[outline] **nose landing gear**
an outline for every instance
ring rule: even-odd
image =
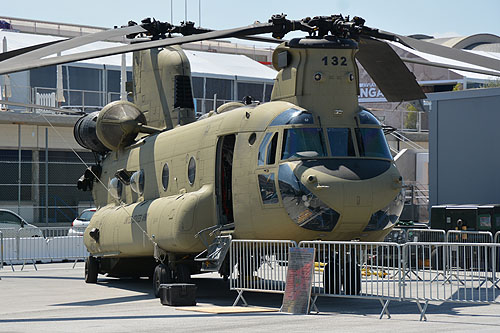
[[[355,256],[346,256],[345,260],[340,261],[340,255],[336,254],[331,257],[330,262],[324,267],[324,291],[328,294],[340,294],[342,289],[345,295],[358,295],[361,291],[361,272],[359,264],[358,264]]]

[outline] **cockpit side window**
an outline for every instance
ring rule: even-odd
[[[278,138],[278,133],[275,133],[272,139],[270,144],[268,145],[267,152],[267,156],[266,163],[269,164],[274,164],[275,162],[276,157],[276,153]]]
[[[264,165],[265,163],[265,158],[266,148],[269,141],[273,133],[266,133],[259,148],[258,159],[258,165]]]
[[[314,119],[311,113],[305,111],[297,110],[292,108],[285,111],[280,114],[273,120],[269,126],[287,125],[296,124],[301,124],[310,125],[314,124]]]
[[[326,156],[326,151],[322,132],[321,128],[290,128],[284,130],[282,153],[281,158],[284,160],[294,158],[312,158]]]
[[[263,174],[258,175],[258,180],[260,191],[262,201],[264,205],[272,204],[276,204],[279,202],[275,184],[275,178],[274,174],[269,174],[267,175]]]
[[[392,156],[383,132],[381,128],[356,128],[355,131],[358,144],[359,153],[361,157],[374,157],[392,159]]]
[[[355,151],[350,128],[328,128],[327,131],[328,138],[332,155],[332,156],[337,157],[355,156]]]

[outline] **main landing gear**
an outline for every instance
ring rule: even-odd
[[[161,284],[176,283],[191,283],[191,269],[189,265],[185,263],[177,263],[175,266],[175,270],[172,270],[168,264],[159,263],[155,268],[152,276],[153,284],[153,288],[155,297],[159,297]]]
[[[92,256],[88,256],[85,260],[85,282],[88,283],[93,283],[93,284],[97,283],[97,278],[99,270],[99,262],[98,258]]]

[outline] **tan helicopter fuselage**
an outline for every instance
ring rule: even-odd
[[[390,156],[380,124],[357,104],[358,77],[353,48],[329,49],[300,46],[295,48],[282,45],[274,53],[274,62],[279,71],[270,103],[234,106],[230,111],[213,112],[207,118],[142,138],[132,145],[108,153],[103,162],[100,180],[104,185],[115,184],[112,190],[95,183],[93,193],[98,209],[85,233],[85,243],[91,255],[102,256],[129,257],[152,256],[155,242],[166,253],[199,253],[207,247],[194,235],[207,228],[224,224],[234,238],[248,239],[335,240],[380,240],[389,232],[401,212],[401,178]],[[116,186],[115,173],[123,169],[138,176],[132,176],[131,185]],[[98,239],[89,235],[92,229],[100,231]],[[279,68],[278,57],[282,60]]]

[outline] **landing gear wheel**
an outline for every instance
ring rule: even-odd
[[[99,267],[99,263],[98,259],[92,256],[88,256],[85,260],[85,282],[88,283],[97,283],[97,279]]]
[[[170,268],[167,265],[161,264],[160,264],[155,267],[153,275],[153,284],[154,294],[158,299],[160,292],[160,284],[171,283],[172,281]]]
[[[190,268],[187,264],[183,263],[180,263],[176,265],[177,272],[177,279],[176,279],[178,283],[191,283],[191,275]]]
[[[346,295],[358,295],[361,290],[361,273],[360,268],[356,261],[357,260],[353,260],[348,262],[345,268],[343,285],[344,287],[344,291]]]

